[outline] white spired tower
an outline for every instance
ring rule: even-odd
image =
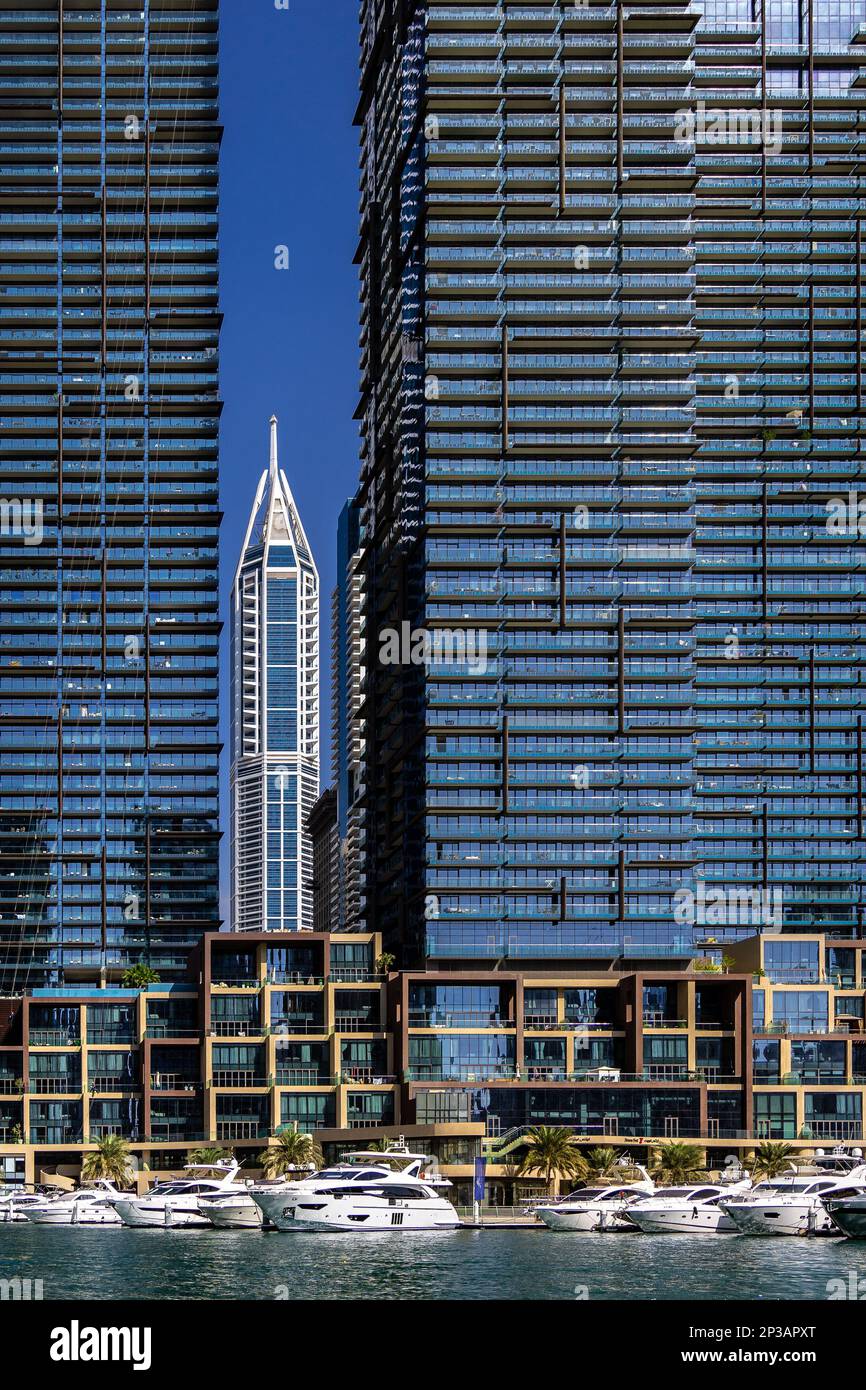
[[[313,930],[312,842],[304,827],[319,793],[319,577],[285,473],[278,467],[277,418],[270,422],[270,464],[259,483],[235,579],[231,620],[231,708],[232,928],[237,931]]]

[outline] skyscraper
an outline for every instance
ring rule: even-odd
[[[0,871],[0,989],[117,979],[127,967],[145,961],[167,980],[184,975],[189,950],[218,919],[218,326],[218,0],[148,0],[133,10],[115,0],[0,4]]]
[[[342,930],[358,929],[363,922],[362,871],[364,835],[360,808],[363,788],[363,744],[361,710],[364,673],[363,592],[363,548],[358,503],[350,499],[339,517],[337,540],[337,581],[332,598],[332,772],[337,801],[337,828],[340,848],[338,921]]]
[[[364,1],[361,20],[362,236],[362,510],[368,665],[366,688],[366,880],[371,920],[407,966],[430,961],[648,960],[713,951],[767,923],[860,933],[863,895],[863,585],[856,569],[863,412],[861,91],[865,0],[675,0],[670,4]]]
[[[319,792],[319,576],[285,474],[278,465],[277,418],[270,421],[270,464],[259,482],[235,578],[231,633],[231,667],[232,927],[236,931],[313,930],[313,854],[307,822]]]

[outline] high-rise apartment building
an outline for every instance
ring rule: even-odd
[[[231,623],[231,790],[232,928],[237,931],[313,930],[313,849],[307,821],[319,794],[319,578],[286,475],[278,463],[277,419],[270,420],[270,462],[259,482],[235,578]]]
[[[658,3],[363,0],[361,21],[362,235],[362,508],[368,668],[365,691],[367,916],[402,963],[648,960],[714,952],[764,926],[859,935],[863,908],[863,585],[858,568],[863,392],[862,336],[864,0],[668,0]]]
[[[116,0],[32,0],[25,4],[0,2],[0,764],[0,991],[89,980],[112,983],[129,966],[147,962],[167,981],[183,976],[190,949],[218,925],[218,356],[218,21],[216,0],[145,0],[135,9]]]
[[[332,772],[337,801],[337,830],[340,850],[338,915],[341,930],[358,929],[363,921],[364,904],[362,882],[364,835],[361,811],[363,780],[362,690],[364,675],[363,553],[359,505],[350,499],[339,517],[337,537],[337,580],[332,599]]]
[[[310,886],[313,902],[313,929],[317,932],[339,931],[340,899],[340,844],[337,819],[337,795],[334,788],[328,788],[321,795],[313,807],[308,820],[308,829],[311,837],[313,872]]]

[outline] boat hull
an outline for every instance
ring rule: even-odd
[[[140,1202],[121,1201],[113,1204],[124,1226],[135,1228],[162,1228],[181,1229],[197,1227],[206,1228],[211,1225],[210,1221],[199,1213],[197,1209],[150,1207]]]
[[[729,1205],[726,1209],[741,1235],[769,1237],[794,1236],[812,1233],[821,1234],[832,1232],[834,1228],[833,1222],[823,1206],[807,1202],[785,1204],[775,1203],[745,1204],[741,1206]]]
[[[699,1207],[697,1210],[641,1212],[633,1211],[628,1214],[628,1220],[644,1234],[672,1234],[695,1235],[735,1234],[738,1229],[733,1220],[725,1213],[717,1209],[702,1211]]]
[[[587,1232],[597,1232],[601,1230],[625,1230],[630,1228],[624,1219],[621,1211],[590,1209],[583,1211],[571,1211],[552,1207],[539,1209],[536,1213],[540,1220],[550,1229],[556,1231]]]
[[[201,1211],[211,1225],[218,1229],[260,1229],[262,1224],[262,1215],[255,1203],[251,1201],[240,1202],[227,1206],[205,1206]]]
[[[83,1226],[120,1225],[122,1220],[115,1211],[110,1208],[106,1210],[82,1212],[78,1214],[71,1212],[53,1212],[49,1211],[28,1213],[24,1218],[33,1224],[70,1227]]]
[[[849,1238],[856,1239],[866,1239],[866,1204],[856,1208],[846,1208],[842,1205],[834,1207],[831,1204],[828,1208],[832,1220],[840,1232]]]
[[[251,1194],[253,1200],[260,1212],[264,1223],[274,1226],[278,1229],[289,1229],[286,1225],[286,1213],[293,1205],[291,1189],[280,1192],[255,1193]],[[299,1194],[294,1194],[296,1201]]]
[[[463,1224],[453,1207],[447,1202],[417,1201],[351,1201],[339,1200],[323,1201],[312,1195],[306,1199],[287,1206],[274,1223],[279,1230],[288,1231],[394,1232],[446,1231],[459,1229]]]

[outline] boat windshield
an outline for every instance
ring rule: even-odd
[[[799,1180],[788,1178],[787,1180],[763,1182],[754,1189],[755,1194],[777,1192],[782,1193],[803,1192],[812,1186],[810,1180]]]

